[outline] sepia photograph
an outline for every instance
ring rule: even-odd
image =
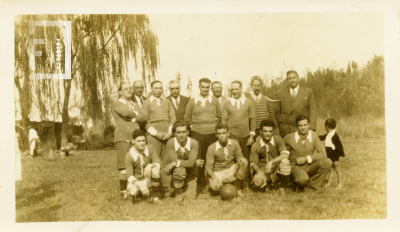
[[[303,220],[388,219],[387,92],[387,60],[386,13],[382,11],[324,12],[276,12],[255,10],[251,12],[147,13],[110,12],[92,13],[57,12],[14,14],[11,33],[13,55],[7,58],[13,60],[13,107],[8,109],[14,116],[14,136],[8,135],[8,144],[15,143],[14,193],[15,224],[36,222],[182,222],[243,221]]]

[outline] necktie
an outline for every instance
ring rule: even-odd
[[[178,100],[177,99],[172,97],[175,108],[176,110],[178,107]]]
[[[292,99],[294,100],[296,96],[296,94],[295,90],[291,90],[293,91],[292,94]]]
[[[141,96],[139,97],[141,105],[143,104],[143,100]]]
[[[228,154],[228,150],[225,146],[224,148],[224,152],[226,160],[227,160],[228,155],[229,153]]]

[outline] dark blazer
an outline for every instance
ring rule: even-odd
[[[175,108],[175,106],[173,103],[176,116],[176,121],[180,121],[184,122],[184,118],[186,107],[190,99],[191,98],[181,95],[180,96],[180,101],[178,105],[178,108]],[[166,98],[169,99],[173,104],[171,97],[171,95],[170,95]]]
[[[137,102],[136,98],[133,93],[131,98],[134,103],[138,103]],[[147,98],[143,96],[141,96],[141,97],[143,101],[144,102]],[[143,102],[141,105],[143,106]]]
[[[345,157],[345,155],[343,147],[340,139],[337,133],[335,131],[335,133],[332,137],[332,142],[335,147],[335,150],[334,150],[337,156]],[[319,136],[319,138],[322,142],[323,141],[326,139],[327,134],[326,134]]]
[[[298,115],[307,115],[310,119],[310,129],[315,131],[316,129],[317,110],[312,90],[310,88],[299,86],[298,92],[294,100],[292,98],[289,87],[287,86],[278,91],[277,97],[276,108],[275,112],[276,114],[276,119],[279,125],[280,133],[282,137],[286,136],[287,134],[292,133],[297,131],[297,127],[295,119]]]

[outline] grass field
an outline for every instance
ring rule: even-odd
[[[332,187],[321,190],[304,193],[288,192],[286,198],[280,198],[276,191],[264,193],[248,192],[243,198],[228,202],[221,201],[219,197],[202,194],[192,201],[187,201],[181,206],[175,204],[173,199],[166,199],[159,205],[142,202],[136,204],[120,199],[117,173],[115,169],[116,158],[113,150],[97,151],[74,151],[71,156],[64,159],[49,159],[43,156],[32,159],[22,157],[22,180],[16,182],[16,222],[80,221],[147,221],[151,220],[158,221],[236,220],[293,219],[359,219],[386,218],[387,214],[386,150],[385,138],[377,140],[342,140],[347,155],[342,161],[343,189],[339,191]]]

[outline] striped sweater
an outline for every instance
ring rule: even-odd
[[[276,126],[275,112],[273,103],[264,95],[261,95],[260,99],[256,99],[250,94],[247,98],[252,101],[255,108],[256,118],[256,129],[260,129],[260,124],[262,120],[271,119],[275,122]]]

